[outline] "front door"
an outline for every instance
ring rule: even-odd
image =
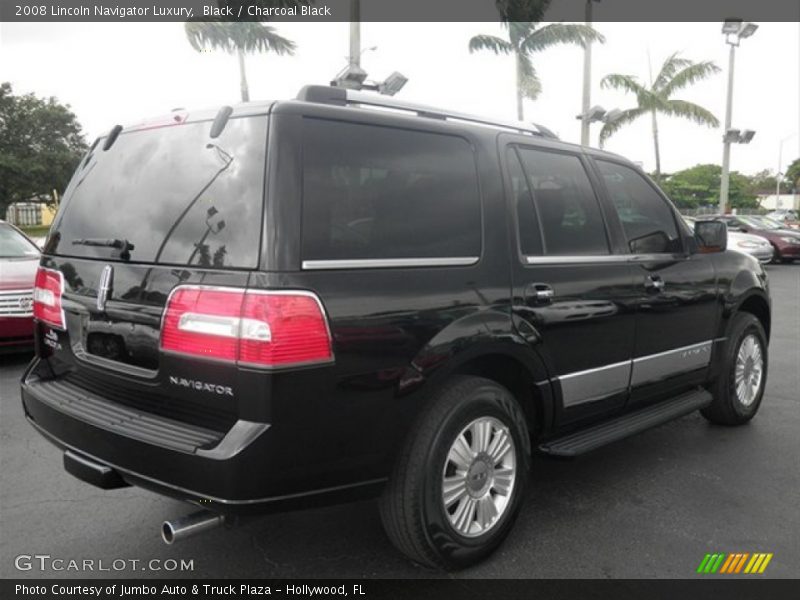
[[[673,208],[652,183],[631,167],[608,160],[594,159],[595,165],[624,231],[631,256],[632,274],[636,291],[636,338],[631,379],[631,404],[655,401],[677,394],[702,382],[711,358],[719,316],[719,305],[717,301],[715,273],[710,255],[685,252],[686,230]]]
[[[627,400],[633,348],[635,317],[631,304],[634,299],[630,267],[626,256],[614,251],[606,225],[608,216],[593,188],[585,158],[581,155],[543,147],[509,145],[504,148],[507,195],[516,233],[516,252],[512,252],[513,274],[513,312],[517,329],[540,355],[547,366],[551,378],[546,382],[561,400],[556,416],[560,424],[594,416],[621,408]]]

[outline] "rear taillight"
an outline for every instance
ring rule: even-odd
[[[333,358],[330,333],[321,303],[314,293],[302,291],[269,291],[193,286],[180,286],[171,293],[164,317],[161,333],[161,347],[163,351],[232,362],[245,366],[282,367],[330,362]]]
[[[65,318],[62,306],[62,298],[64,286],[63,276],[60,271],[39,267],[36,274],[33,295],[33,310],[34,318],[46,324],[59,329],[65,329]]]

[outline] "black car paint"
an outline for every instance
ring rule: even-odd
[[[592,165],[592,156],[611,156],[546,139],[437,120],[293,101],[269,105],[265,220],[258,270],[217,270],[115,262],[115,282],[104,312],[94,306],[100,272],[106,261],[43,255],[42,265],[61,270],[66,279],[65,304],[69,332],[56,332],[58,351],[44,343],[49,327],[37,324],[37,356],[23,378],[22,395],[27,418],[54,443],[117,470],[126,481],[224,512],[265,511],[378,493],[389,474],[399,448],[432,393],[455,372],[496,377],[516,393],[538,439],[549,439],[561,433],[708,382],[718,368],[716,354],[708,367],[565,410],[557,374],[593,368],[610,358],[622,360],[707,339],[723,339],[730,315],[750,300],[770,315],[766,276],[757,262],[735,253],[697,254],[685,229],[684,252],[669,259],[629,261],[622,232]],[[477,163],[482,206],[483,249],[478,263],[467,266],[312,271],[300,269],[300,202],[285,200],[300,197],[301,131],[304,116],[317,117],[460,135],[472,145]],[[264,371],[153,353],[166,300],[176,283],[315,291],[323,301],[333,338],[335,364],[301,369]],[[517,229],[506,198],[501,147],[512,142],[576,153],[586,166],[604,210],[613,253],[626,260],[609,265],[526,265],[521,262],[515,238]],[[170,397],[182,418],[224,431],[235,419],[269,423],[269,429],[232,458],[221,460],[169,450],[111,433],[60,413],[36,398],[37,381],[77,374],[111,388],[107,396]],[[89,332],[119,336],[130,360],[111,360],[85,352]],[[197,392],[169,384],[170,375],[231,387],[235,398]],[[527,284],[550,283],[557,295],[550,306],[529,306],[524,294]],[[554,313],[578,310],[585,302],[605,303],[611,308],[579,319],[559,320]],[[645,288],[644,278],[655,272],[666,281],[666,294],[656,297]]]

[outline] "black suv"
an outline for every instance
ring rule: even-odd
[[[309,86],[293,101],[245,104],[208,112],[178,112],[131,127],[117,127],[95,143],[76,171],[46,244],[35,288],[37,356],[24,375],[21,396],[29,423],[62,449],[66,471],[103,488],[136,485],[202,506],[202,511],[162,526],[166,542],[250,514],[376,495],[388,536],[406,555],[423,564],[458,568],[487,556],[509,532],[522,503],[532,452],[568,458],[699,409],[711,422],[734,426],[749,421],[759,408],[766,382],[770,311],[767,275],[755,259],[726,249],[725,226],[702,221],[690,232],[663,193],[633,164],[615,155],[559,142],[545,127],[492,121],[343,89]]]

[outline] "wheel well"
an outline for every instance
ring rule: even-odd
[[[753,314],[761,323],[765,331],[768,341],[770,336],[771,317],[768,302],[758,295],[753,295],[749,297],[740,305],[739,310]]]
[[[529,432],[535,438],[542,430],[544,419],[544,408],[536,388],[534,378],[528,369],[520,362],[510,356],[499,354],[492,354],[478,357],[471,360],[458,367],[454,373],[478,376],[494,381],[508,389],[517,400],[525,415]]]

